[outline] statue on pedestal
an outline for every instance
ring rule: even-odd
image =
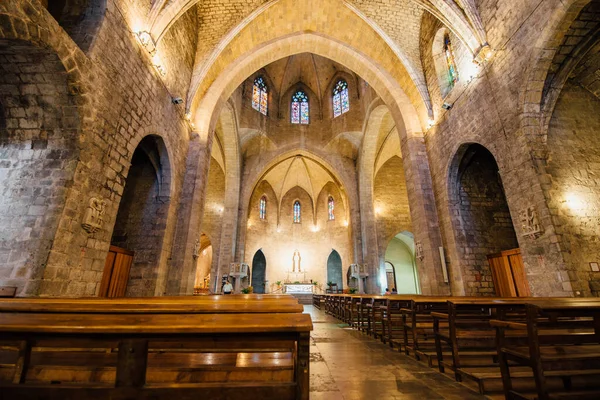
[[[292,259],[293,263],[292,268],[292,272],[297,272],[299,273],[302,272],[301,269],[301,257],[299,251],[296,249],[294,252]],[[298,270],[296,271],[296,267]]]

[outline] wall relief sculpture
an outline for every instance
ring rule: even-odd
[[[84,214],[82,225],[83,229],[90,234],[92,234],[102,229],[102,226],[104,222],[104,217],[106,205],[106,201],[101,198],[96,198],[92,197],[89,202],[89,204]]]

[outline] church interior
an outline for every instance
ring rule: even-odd
[[[128,398],[293,399],[600,399],[600,139],[600,13],[600,0],[4,0],[0,4],[0,398]]]

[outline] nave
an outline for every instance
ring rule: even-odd
[[[311,315],[314,329],[311,334],[310,359],[310,400],[352,400],[375,399],[429,400],[483,400],[487,398],[456,382],[413,358],[391,349],[386,345],[371,337],[352,329],[314,306],[304,305],[305,312]]]

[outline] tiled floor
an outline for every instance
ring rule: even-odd
[[[305,312],[310,313],[315,327],[311,337],[311,346],[310,373],[311,385],[310,400],[364,400],[394,399],[413,400],[483,400],[487,398],[474,392],[421,363],[390,348],[382,343],[352,329],[311,306],[305,306]]]

